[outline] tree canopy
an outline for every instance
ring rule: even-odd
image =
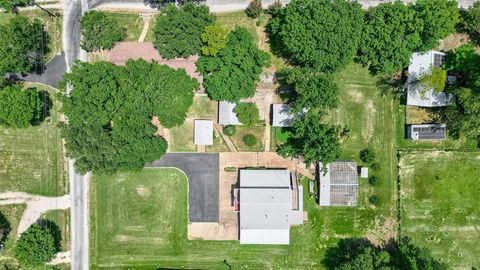
[[[207,26],[214,24],[216,20],[215,16],[209,12],[208,6],[189,3],[187,3],[179,7],[170,4],[165,7],[157,18],[154,30],[155,36],[155,45],[161,56],[169,59],[179,57],[186,57],[200,53],[202,46],[202,34]]]
[[[35,88],[22,89],[21,85],[9,85],[0,90],[0,125],[5,127],[20,128],[24,128],[38,123],[44,118],[43,107],[44,109],[42,94]],[[42,93],[46,95],[48,99],[48,93]]]
[[[240,122],[241,123],[249,127],[256,125],[259,121],[260,120],[259,116],[259,112],[258,108],[256,104],[251,102],[242,102],[238,104],[237,104],[234,110]]]
[[[267,66],[269,62],[269,54],[258,49],[255,43],[254,38],[245,28],[239,27],[228,34],[226,47],[220,50],[216,56],[201,56],[197,63],[197,68],[204,78],[203,85],[211,99],[216,100],[225,100],[237,102],[242,98],[250,97],[254,95],[256,90],[256,85],[263,67]]]
[[[218,25],[211,25],[206,27],[204,33],[202,33],[201,38],[204,45],[202,47],[202,54],[208,56],[210,55],[213,56],[217,55],[219,51],[225,47],[227,42],[228,30],[223,27],[224,26]]]
[[[17,8],[26,6],[31,5],[32,1],[30,0],[0,0],[0,8],[4,9],[7,12],[17,12]]]
[[[423,87],[424,85],[423,89],[432,89],[437,92],[441,92],[445,90],[447,79],[447,72],[441,67],[434,67],[426,73],[420,76],[419,81],[419,82]]]
[[[107,17],[105,13],[93,10],[84,14],[80,21],[81,25],[82,38],[81,47],[85,50],[89,52],[97,50],[112,49],[116,42],[123,41],[126,37],[126,30],[121,26],[119,22],[112,18]]]
[[[4,242],[10,232],[11,228],[10,222],[8,220],[2,212],[0,212],[0,243]]]
[[[162,126],[167,128],[182,124],[186,117],[187,112],[193,101],[194,91],[198,86],[198,82],[194,79],[189,77],[184,70],[175,70],[166,66],[155,63],[148,63],[143,60],[134,61],[130,60],[124,67],[105,62],[99,62],[94,64],[82,63],[77,63],[69,74],[65,75],[61,86],[64,90],[68,84],[74,88],[69,96],[63,96],[63,110],[68,120],[68,125],[64,126],[63,135],[66,140],[67,155],[76,159],[76,169],[83,173],[90,171],[113,172],[119,170],[137,169],[143,167],[145,163],[156,160],[165,153],[167,146],[166,140],[156,134],[157,128],[152,122],[152,117],[157,116]]]
[[[335,1],[329,0],[293,0],[287,5],[278,11],[269,23],[267,28],[270,40],[274,49],[294,64],[302,66],[311,67],[324,72],[332,72],[348,64],[353,58],[357,50],[363,23],[363,11],[357,2],[344,0]]]
[[[26,73],[32,70],[36,63],[41,61],[48,50],[46,44],[48,44],[48,35],[44,30],[40,20],[36,19],[31,22],[23,16],[17,15],[11,19],[8,23],[0,26],[0,75],[4,75],[7,73]]]
[[[463,28],[471,34],[478,37],[480,33],[480,2],[476,2],[471,6],[470,6],[463,16]]]
[[[14,251],[15,257],[23,264],[27,266],[38,266],[50,261],[54,258],[56,252],[60,251],[60,246],[58,242],[55,238],[54,232],[47,226],[43,227],[37,224],[34,224],[21,234],[16,244]]]

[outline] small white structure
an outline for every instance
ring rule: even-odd
[[[197,145],[213,145],[213,121],[211,120],[195,120],[194,123],[194,144]]]
[[[408,130],[408,136],[413,140],[445,140],[446,138],[446,125],[444,124],[423,124],[421,125],[411,125]]]
[[[241,125],[241,124],[234,110],[236,106],[236,104],[228,101],[220,101],[218,105],[218,123],[221,125]]]
[[[367,167],[361,167],[361,176],[359,177],[364,178],[368,178],[368,175],[369,171]]]
[[[356,162],[350,161],[336,161],[338,162],[333,162],[326,165],[326,174],[322,170],[323,166],[320,162],[319,166],[320,170],[319,175],[319,206],[357,206],[358,190],[358,174]]]
[[[432,68],[441,66],[445,55],[444,53],[436,51],[429,51],[425,53],[413,53],[408,71],[407,90],[407,105],[426,107],[439,107],[448,105],[453,101],[453,96],[444,92],[437,92],[432,89],[425,89],[418,83],[418,79],[424,74],[430,72]],[[450,77],[449,81],[455,78]]]
[[[289,244],[290,234],[290,226],[303,223],[303,186],[292,185],[290,173],[287,169],[244,169],[240,171],[240,229],[240,244]]]
[[[291,113],[291,106],[288,104],[272,104],[272,126],[275,127],[287,127],[291,126],[294,119],[294,117]]]

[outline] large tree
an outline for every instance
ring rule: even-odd
[[[0,75],[3,75],[7,73],[15,73],[20,72],[25,73],[31,71],[35,64],[43,59],[44,55],[47,51],[48,37],[40,21],[36,19],[32,22],[23,16],[17,15],[11,19],[6,25],[0,25]]]
[[[234,110],[240,122],[241,123],[249,127],[256,125],[259,121],[259,112],[258,108],[256,104],[252,102],[242,102],[238,104],[237,104]]]
[[[209,8],[204,5],[200,5],[188,3],[179,7],[172,4],[168,5],[160,14],[157,18],[154,30],[155,36],[155,45],[161,56],[167,58],[186,57],[200,53],[202,46],[202,41],[201,36],[207,26],[214,24],[216,19],[214,15],[209,13]]]
[[[56,241],[55,236],[48,226],[42,226],[35,224],[26,229],[28,230],[22,233],[16,244],[14,251],[15,257],[23,264],[30,267],[42,265],[52,260],[56,252],[60,251],[60,247],[58,241]]]
[[[353,58],[357,50],[363,23],[363,12],[360,5],[356,1],[342,0],[335,1],[329,0],[293,0],[285,7],[277,12],[267,27],[270,39],[274,49],[295,64],[316,68],[317,70],[327,72],[332,72],[348,64]]]
[[[152,117],[157,115],[163,127],[170,127],[182,124],[193,101],[194,90],[198,87],[198,82],[188,76],[184,70],[175,70],[166,66],[140,60],[138,61],[128,61],[125,67],[118,66],[105,62],[101,62],[93,64],[81,63],[76,64],[71,73],[65,75],[64,81],[60,86],[65,89],[67,85],[71,85],[73,89],[69,96],[64,96],[63,110],[68,119],[68,125],[64,126],[63,134],[66,140],[67,155],[76,159],[76,168],[82,173],[90,171],[112,172],[118,170],[137,169],[143,167],[145,163],[155,160],[165,153],[167,146],[166,140],[156,134],[158,128],[152,124]]]
[[[126,30],[121,26],[119,22],[112,18],[107,17],[105,13],[97,11],[88,11],[81,19],[81,25],[82,39],[81,46],[85,51],[91,52],[96,50],[111,49],[114,47],[115,43],[124,40],[126,37]]]
[[[34,1],[32,0],[0,0],[0,8],[4,9],[7,12],[17,12],[18,7],[22,7],[30,5]]]
[[[321,162],[324,164],[330,163],[338,158],[341,152],[341,147],[339,141],[339,132],[337,127],[322,123],[322,116],[317,113],[309,111],[301,117],[296,118],[293,122],[292,133],[285,143],[280,145],[277,151],[281,156],[288,157],[303,158],[305,162],[308,166],[317,162]]]
[[[240,27],[229,33],[226,47],[220,50],[216,56],[201,56],[197,63],[197,68],[202,74],[204,78],[203,84],[210,98],[214,100],[226,100],[234,102],[238,102],[241,98],[252,97],[255,93],[256,85],[263,67],[268,66],[269,55],[257,48],[253,36],[244,28]]]
[[[42,93],[38,92],[36,88],[21,89],[23,88],[19,85],[10,85],[12,86],[7,86],[0,90],[0,125],[5,127],[22,128],[28,127],[30,125],[34,125],[40,122],[44,118],[43,107],[44,109],[43,102]],[[47,110],[48,106],[44,106]],[[45,95],[49,94],[43,93]]]

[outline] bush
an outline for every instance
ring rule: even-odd
[[[377,195],[373,195],[369,197],[369,202],[374,205],[378,205],[380,203],[380,199]]]
[[[260,0],[252,0],[249,5],[246,9],[245,12],[247,15],[248,16],[254,19],[258,18],[261,14],[263,10],[262,7],[262,1]]]
[[[28,266],[38,266],[50,261],[54,258],[56,252],[60,251],[60,247],[56,240],[53,232],[48,226],[42,227],[38,224],[34,224],[23,233],[18,240],[14,250],[15,257],[22,263]]]
[[[369,164],[373,162],[375,160],[375,156],[374,152],[367,148],[363,149],[362,149],[359,154],[360,159],[365,163]]]
[[[88,11],[81,19],[81,30],[83,38],[82,39],[81,46],[85,51],[91,52],[96,50],[111,49],[114,47],[115,43],[124,40],[126,37],[126,29],[121,26],[119,22],[112,18],[107,17],[105,13],[97,11]]]
[[[233,125],[228,125],[223,128],[223,133],[227,136],[231,136],[235,135],[236,131],[236,127]]]
[[[258,108],[255,103],[243,102],[244,103],[240,103],[235,107],[234,111],[236,114],[240,122],[245,125],[249,127],[256,125],[259,121],[259,112]]]
[[[369,182],[372,186],[376,186],[378,183],[378,178],[375,176],[370,176],[368,180]]]
[[[247,134],[243,136],[243,141],[245,144],[245,145],[249,146],[253,146],[257,144],[257,138],[252,134]]]
[[[371,169],[375,171],[379,170],[380,168],[380,164],[377,162],[371,164]]]

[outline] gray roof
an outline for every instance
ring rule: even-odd
[[[263,187],[286,188],[290,188],[290,172],[286,169],[244,169],[240,171],[240,187]]]
[[[218,123],[222,125],[241,125],[240,121],[239,121],[235,112],[234,111],[234,107],[235,109],[236,105],[237,104],[226,101],[220,101],[218,105]]]
[[[291,107],[289,104],[272,104],[272,126],[277,127],[286,127],[291,126],[294,119],[294,116],[290,113]]]
[[[358,194],[358,174],[356,162],[350,161],[337,161],[326,165],[327,172],[325,174],[320,170],[319,182],[319,204],[322,206],[356,206]],[[323,164],[318,164],[321,169]]]
[[[407,105],[426,107],[437,107],[446,106],[452,102],[453,96],[444,92],[436,92],[432,89],[426,89],[418,83],[418,79],[424,74],[430,71],[434,67],[438,67],[442,65],[444,56],[444,53],[436,51],[430,51],[423,53],[414,53],[412,56],[410,65],[408,69],[407,92]]]
[[[444,140],[446,137],[446,125],[444,124],[423,124],[421,125],[411,125],[409,129],[408,128],[409,133],[409,137],[413,140]]]
[[[211,120],[195,120],[194,131],[194,144],[197,145],[212,145],[213,143],[213,121]]]

